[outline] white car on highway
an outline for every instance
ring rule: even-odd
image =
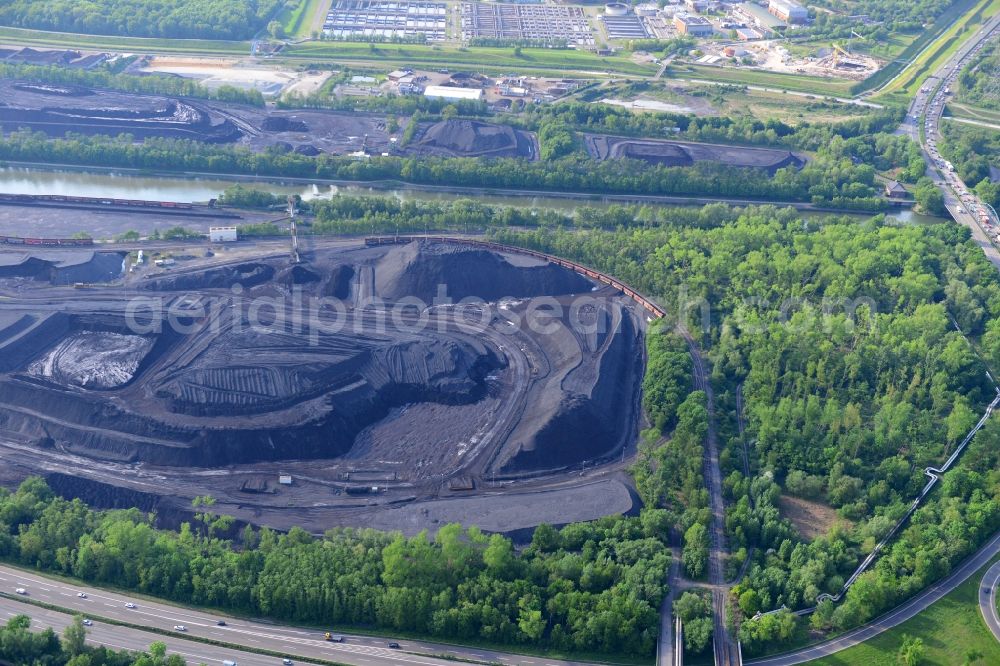
[[[125,604],[125,608],[128,609],[135,609],[136,607],[135,603],[129,602]]]
[[[81,623],[85,626],[92,626],[93,622],[88,618],[84,618]]]
[[[78,592],[77,595],[78,598],[85,599],[87,598],[87,594],[83,592]]]
[[[181,632],[185,632],[187,631],[187,627],[183,625],[174,625],[173,629],[176,631]]]
[[[14,591],[19,595],[27,595],[27,592],[25,588],[18,588]]]

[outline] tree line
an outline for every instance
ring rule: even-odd
[[[367,529],[335,529],[317,537],[295,527],[286,534],[247,526],[236,541],[219,537],[232,527],[232,519],[212,514],[211,498],[198,498],[195,519],[174,532],[155,528],[154,517],[136,510],[96,512],[80,501],[57,498],[41,479],[31,477],[14,492],[0,491],[0,558],[37,569],[185,603],[227,609],[231,612],[335,628],[360,626],[387,631],[410,632],[440,639],[614,654],[651,655],[657,640],[659,603],[665,593],[669,551],[664,541],[664,511],[649,509],[636,518],[612,517],[557,529],[541,524],[527,547],[519,551],[508,538],[454,525],[443,525],[432,538],[425,532],[413,537]]]
[[[16,80],[40,83],[97,88],[143,94],[199,98],[264,107],[264,97],[257,89],[243,89],[227,85],[214,89],[206,88],[193,79],[179,76],[151,75],[145,76],[120,73],[117,65],[105,63],[94,69],[79,69],[49,65],[35,65],[0,62],[0,79]]]
[[[50,627],[37,632],[31,630],[32,619],[26,615],[14,615],[0,629],[0,661],[18,666],[185,666],[185,659],[177,654],[167,654],[165,643],[157,641],[151,644],[148,651],[139,653],[125,650],[116,651],[103,646],[91,647],[86,644],[87,632],[82,616],[75,617],[61,638]]]
[[[89,0],[86,4],[72,0],[49,0],[41,3],[30,0],[0,0],[0,24],[17,27],[80,33],[137,37],[230,39],[249,39],[261,28],[280,5],[280,0],[184,0],[166,3],[159,0]]]

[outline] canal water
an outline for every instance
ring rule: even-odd
[[[71,196],[95,196],[112,198],[188,202],[204,202],[217,197],[227,188],[239,182],[222,178],[204,178],[117,173],[112,171],[58,170],[8,166],[0,168],[0,192],[14,194],[61,194]],[[448,201],[471,197],[464,194],[406,188],[380,188],[357,185],[312,185],[262,181],[240,183],[277,194],[299,194],[303,199],[326,198],[339,194],[393,196],[403,200]],[[475,196],[475,200],[488,204],[550,209],[571,212],[581,205],[592,206],[611,205],[599,200],[573,200],[556,197],[485,194]],[[942,218],[917,214],[908,209],[892,212],[891,217],[903,224],[926,224],[941,222]]]

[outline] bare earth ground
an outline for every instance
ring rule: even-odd
[[[782,495],[779,499],[779,507],[782,515],[790,520],[802,536],[810,540],[814,539],[827,533],[831,527],[837,524],[846,525],[850,522],[840,517],[833,508],[821,503],[787,495]]]

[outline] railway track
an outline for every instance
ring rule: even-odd
[[[527,255],[538,258],[574,271],[617,289],[643,307],[649,314],[658,319],[663,317],[667,314],[660,306],[625,283],[611,276],[581,264],[530,249],[473,239],[442,236],[376,236],[366,238],[365,243],[369,246],[404,244],[419,240],[466,245],[501,252]]]

